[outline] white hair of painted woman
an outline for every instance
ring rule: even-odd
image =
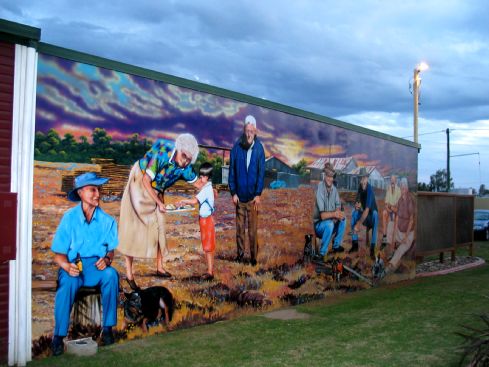
[[[175,141],[175,149],[178,151],[183,151],[190,154],[192,158],[191,159],[191,164],[194,164],[196,161],[199,153],[199,149],[198,144],[196,139],[193,135],[188,133],[185,133],[178,136]]]

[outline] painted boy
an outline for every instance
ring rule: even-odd
[[[199,178],[194,184],[199,191],[195,197],[191,199],[184,199],[177,203],[177,207],[188,204],[194,205],[199,203],[199,222],[202,246],[205,254],[207,265],[207,273],[201,276],[202,280],[211,281],[214,277],[214,263],[215,241],[215,227],[213,215],[215,210],[214,201],[214,192],[211,179],[212,179],[213,167],[210,163],[206,162],[201,165],[199,172]]]

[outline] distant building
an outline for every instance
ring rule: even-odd
[[[337,187],[341,188],[348,189],[353,186],[350,178],[348,173],[358,167],[356,160],[351,156],[349,157],[337,158],[327,157],[318,159],[308,166],[307,167],[311,172],[311,180],[322,180],[321,175],[325,164],[328,162],[333,165],[334,168],[337,173],[336,181]]]
[[[378,170],[375,166],[365,166],[366,169],[369,174],[369,183],[375,188],[381,189],[385,189],[386,187],[385,181],[383,176]],[[359,183],[359,176],[358,178],[359,172],[361,167],[358,167],[353,170],[349,172],[351,176],[356,177]],[[358,187],[358,183],[356,186]]]
[[[275,181],[283,181],[286,188],[295,188],[302,184],[309,184],[310,180],[310,174],[308,173],[305,175],[300,175],[295,169],[291,167],[280,159],[274,156],[271,156],[265,160],[265,187],[270,187],[270,184]]]
[[[229,165],[223,165],[221,169],[221,184],[227,185],[228,184],[229,176]]]
[[[360,182],[359,175],[360,167],[352,156],[340,158],[334,157],[329,157],[319,158],[307,167],[311,172],[311,180],[322,180],[322,172],[325,164],[328,162],[333,165],[336,172],[335,182],[338,189],[347,190],[357,190]],[[369,182],[374,188],[384,189],[386,186],[383,176],[375,166],[366,166],[367,171],[369,174]]]
[[[271,156],[265,160],[265,170],[268,171],[273,171],[286,173],[293,174],[298,174],[298,172],[280,159],[274,156]]]

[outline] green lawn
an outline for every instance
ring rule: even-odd
[[[477,268],[444,276],[432,277],[354,293],[335,300],[327,300],[297,307],[298,311],[308,313],[311,317],[305,320],[274,320],[258,315],[173,332],[162,335],[101,348],[95,357],[84,358],[65,355],[32,362],[29,366],[254,366],[457,366],[461,354],[456,350],[463,340],[454,333],[462,330],[461,324],[480,325],[475,315],[488,311],[489,279],[489,265]],[[489,260],[489,242],[477,242],[475,254]],[[460,254],[467,253],[461,249]]]

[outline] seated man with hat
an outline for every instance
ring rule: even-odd
[[[319,255],[321,261],[327,253],[329,244],[334,234],[332,249],[333,252],[344,252],[342,245],[343,237],[345,230],[346,222],[339,195],[337,190],[333,183],[335,175],[335,171],[331,163],[327,162],[323,169],[324,179],[318,185],[315,197],[314,222],[314,228],[317,236],[322,239]]]
[[[349,253],[352,253],[358,251],[358,234],[360,230],[360,225],[362,224],[368,228],[366,229],[372,229],[372,234],[370,248],[370,257],[375,258],[375,249],[377,238],[378,217],[378,213],[374,190],[368,181],[369,175],[366,168],[362,167],[359,173],[360,179],[360,183],[355,202],[355,208],[352,214],[352,220],[351,224],[352,234],[352,246]]]
[[[88,172],[75,178],[73,190],[68,194],[68,199],[79,204],[65,212],[56,231],[52,244],[51,249],[55,254],[54,260],[60,268],[58,274],[58,286],[56,291],[54,312],[55,320],[55,327],[51,350],[55,356],[62,354],[64,350],[63,338],[67,335],[69,327],[71,311],[78,289],[83,286],[93,287],[99,286],[101,290],[103,317],[103,323],[102,340],[104,345],[114,344],[112,329],[117,323],[118,273],[111,265],[114,254],[114,249],[118,246],[117,225],[115,220],[101,209],[99,205],[100,195],[99,186],[107,182],[107,178],[98,177],[96,173]]]

